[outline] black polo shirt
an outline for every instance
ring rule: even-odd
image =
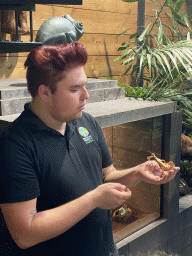
[[[102,176],[102,169],[111,165],[113,161],[110,155],[103,135],[102,130],[96,120],[90,115],[83,112],[82,117],[66,125],[66,131],[64,136],[55,130],[46,125],[30,110],[26,104],[23,113],[2,133],[0,147],[1,151],[0,158],[0,204],[25,201],[37,198],[37,212],[53,208],[66,203],[79,197],[103,183]],[[54,253],[54,255],[85,256],[108,256],[109,252],[113,252],[114,248],[110,211],[97,208],[66,232],[55,238],[37,245],[25,250],[18,249],[18,255],[39,253],[40,250],[46,253]]]

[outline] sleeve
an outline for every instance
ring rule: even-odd
[[[100,125],[96,119],[94,117],[90,116],[91,117],[93,122],[94,122],[94,126],[95,126],[98,138],[98,142],[101,150],[102,158],[102,168],[106,168],[112,164],[113,164],[113,160],[110,153],[107,145],[106,142],[102,129]]]
[[[0,157],[0,204],[18,202],[30,200],[35,198],[39,196],[40,192],[38,179],[35,171],[35,167],[26,144],[23,140],[17,141],[11,138],[4,137],[0,139],[0,148],[1,152]]]

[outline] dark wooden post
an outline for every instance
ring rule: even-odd
[[[182,113],[179,111],[177,111],[172,113],[165,116],[164,115],[163,126],[163,130],[162,153],[162,158],[166,160],[167,161],[172,161],[174,162],[176,166],[180,166],[180,155],[181,143],[182,121]],[[179,189],[180,177],[180,173],[178,173],[175,178],[175,179],[168,183],[164,185],[161,185],[161,217],[168,218],[174,217],[174,216],[178,214],[179,210]]]

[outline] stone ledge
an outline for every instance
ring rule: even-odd
[[[125,98],[123,99],[113,100],[100,102],[88,103],[86,104],[85,112],[89,113],[97,119],[100,124],[102,128],[108,127],[120,124],[146,119],[154,117],[168,114],[176,111],[178,105],[174,102],[155,102],[139,100],[133,99]],[[19,114],[14,115],[9,115],[0,117],[0,120],[11,122],[19,116]]]
[[[192,193],[187,194],[189,195],[184,196],[179,199],[179,211],[180,213],[185,210],[189,208],[190,207],[192,207]]]
[[[94,116],[103,128],[125,123],[146,119],[154,117],[168,114],[177,111],[177,102],[156,102],[139,100],[131,98],[125,98],[123,99],[113,100],[109,101],[97,102],[87,104],[85,111],[89,113]]]

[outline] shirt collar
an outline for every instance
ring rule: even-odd
[[[26,103],[24,106],[24,112],[20,115],[24,117],[25,123],[28,127],[28,128],[37,132],[45,130],[55,133],[60,134],[59,132],[48,126],[34,113],[32,111],[29,107],[29,104],[31,103]],[[70,133],[71,134],[74,130],[77,123],[77,120],[75,120],[67,124],[66,127],[66,132]]]

